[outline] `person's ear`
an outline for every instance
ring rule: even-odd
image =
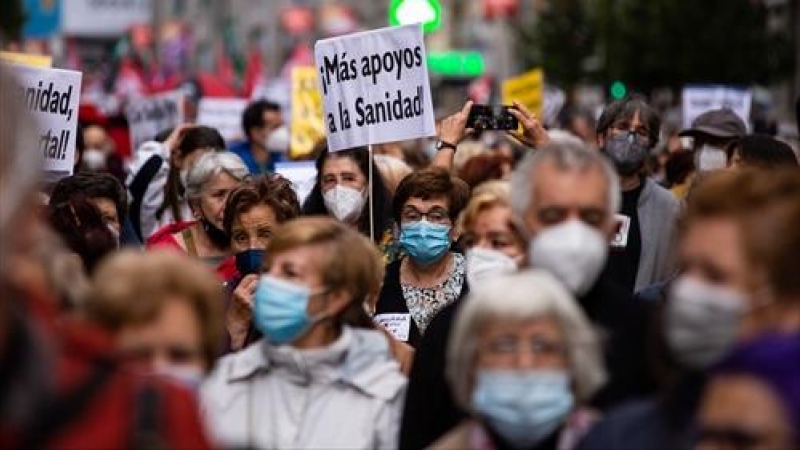
[[[454,223],[451,227],[449,232],[448,232],[450,239],[453,243],[457,242],[460,237],[461,233],[460,227],[455,224]]]
[[[598,148],[603,148],[606,142],[606,139],[605,132],[601,132],[603,133],[597,133],[596,136],[596,141]]]
[[[193,217],[197,220],[198,220],[203,217],[202,216],[202,211],[200,207],[199,202],[196,200],[189,200],[187,203],[192,213]]]
[[[341,289],[327,293],[327,299],[324,310],[325,316],[330,318],[339,317],[352,301],[352,296],[347,290],[342,289]]]

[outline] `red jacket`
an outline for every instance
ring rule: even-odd
[[[146,242],[146,248],[150,249],[155,248],[163,248],[176,249],[186,254],[186,251],[180,244],[174,235],[194,225],[196,222],[191,221],[189,222],[179,222],[165,226],[154,233]],[[230,256],[222,261],[214,270],[223,282],[238,275],[234,256]]]
[[[151,431],[164,448],[206,449],[211,447],[202,427],[196,402],[188,391],[155,377],[146,377],[131,370],[114,356],[113,340],[107,334],[87,323],[56,319],[55,311],[47,300],[27,299],[24,317],[16,329],[29,339],[22,359],[49,368],[42,378],[47,380],[46,386],[31,390],[31,400],[37,406],[23,423],[16,423],[7,417],[0,423],[0,448],[105,449],[133,448],[142,446],[143,431]],[[85,392],[80,401],[75,401],[75,393],[91,385],[90,394]],[[154,426],[149,428],[140,426],[143,416],[149,416]],[[144,399],[155,399],[154,403]]]

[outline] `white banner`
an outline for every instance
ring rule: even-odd
[[[317,174],[316,166],[314,161],[285,161],[285,162],[275,162],[275,173],[282,176],[291,182],[293,189],[297,195],[299,202],[302,205],[313,189],[316,182]]]
[[[152,20],[153,0],[62,0],[61,11],[61,29],[62,33],[86,36],[117,36],[127,32],[132,25],[141,24],[150,24]]]
[[[168,128],[175,127],[183,123],[184,119],[183,112],[183,94],[180,90],[148,97],[144,97],[132,100],[125,109],[125,114],[129,123],[132,145],[134,151],[143,143],[151,139],[158,133]]]
[[[692,123],[698,116],[707,111],[716,109],[729,108],[740,117],[749,128],[749,123],[752,100],[752,93],[749,89],[737,88],[719,85],[711,85],[707,86],[685,86],[682,93],[683,107],[683,129],[690,128]]]
[[[246,138],[242,129],[242,115],[248,104],[248,100],[237,98],[202,98],[198,104],[197,124],[216,128],[228,143]]]
[[[66,176],[72,174],[75,161],[78,113],[82,74],[79,72],[59,69],[41,68],[19,65],[13,65],[8,67],[15,73],[23,87],[20,91],[25,107],[36,119],[38,131],[38,152],[44,156],[44,170]]]
[[[371,31],[318,41],[315,46],[315,60],[322,92],[328,146],[331,152],[364,145],[405,140],[435,135],[435,125],[422,29],[420,25],[408,25]]]

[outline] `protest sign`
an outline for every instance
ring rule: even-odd
[[[293,69],[292,74],[291,136],[290,153],[291,157],[302,157],[311,153],[316,143],[325,138],[325,128],[321,93],[319,87],[316,69],[312,67],[299,67]]]
[[[44,157],[44,171],[65,176],[72,174],[75,158],[77,131],[78,110],[82,76],[81,72],[57,69],[32,67],[23,65],[11,65],[11,69],[15,74],[22,86],[19,93],[26,108],[36,119],[38,138],[38,147],[36,151]]]
[[[132,148],[136,149],[143,143],[152,139],[159,132],[171,127],[175,127],[183,123],[183,93],[179,91],[174,91],[166,93],[137,99],[130,102],[124,111],[129,123],[132,144]]]
[[[0,61],[16,64],[24,65],[33,67],[48,68],[52,66],[52,57],[47,55],[42,55],[23,53],[0,51]]]
[[[542,113],[544,81],[544,72],[540,69],[534,69],[515,77],[504,80],[501,87],[503,103],[510,106],[515,99],[526,107],[534,114],[541,115]]]
[[[376,30],[318,41],[315,46],[315,60],[323,97],[324,120],[329,150],[336,151],[359,146],[427,137],[435,134],[434,113],[430,91],[424,42],[421,28],[418,24]]]
[[[752,92],[748,89],[717,85],[710,85],[706,86],[685,86],[682,93],[683,107],[683,129],[690,128],[693,120],[706,111],[723,108],[729,108],[741,118],[748,127],[752,100]]]
[[[546,85],[543,94],[542,111],[541,115],[544,125],[550,127],[556,127],[558,122],[558,117],[566,103],[566,93],[562,90],[556,87]]]
[[[120,36],[127,32],[132,25],[143,24],[148,24],[152,23],[153,5],[154,0],[70,0],[68,4],[61,8],[61,27],[64,34],[87,36]]]
[[[227,142],[231,142],[245,139],[244,133],[242,129],[242,115],[248,103],[247,100],[237,98],[202,98],[198,104],[197,124],[216,128]]]
[[[389,332],[394,338],[404,342],[408,341],[410,333],[411,316],[407,313],[386,313],[382,314],[378,314],[372,319],[375,323],[381,326]]]
[[[296,194],[301,205],[311,192],[316,182],[317,172],[314,161],[288,161],[284,162],[275,162],[275,173],[284,177],[292,183],[292,187]]]

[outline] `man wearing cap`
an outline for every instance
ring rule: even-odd
[[[728,108],[722,108],[705,112],[696,118],[692,123],[692,127],[681,132],[680,136],[693,137],[693,149],[695,153],[695,163],[698,173],[707,172],[726,168],[728,164],[728,158],[725,149],[733,141],[747,134],[746,125],[738,115]]]

